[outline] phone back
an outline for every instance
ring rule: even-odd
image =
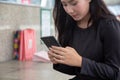
[[[60,46],[60,45],[54,37],[55,36],[49,36],[45,37],[41,37],[41,39],[45,44],[48,48],[52,46]]]

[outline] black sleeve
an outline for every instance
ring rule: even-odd
[[[53,67],[54,69],[66,74],[73,75],[75,75],[75,67],[69,66],[62,64],[53,64]]]
[[[115,20],[110,20],[108,21],[102,21],[101,26],[100,24],[101,28],[101,34],[103,38],[103,46],[104,52],[103,50],[104,54],[104,62],[102,63],[97,62],[93,60],[91,60],[87,58],[84,58],[83,56],[82,65],[82,66],[80,70],[79,71],[80,75],[83,74],[83,75],[87,75],[92,77],[96,77],[101,79],[104,80],[104,79],[107,80],[120,80],[120,79],[116,79],[118,78],[119,75],[120,77],[120,26],[119,22],[118,22]]]

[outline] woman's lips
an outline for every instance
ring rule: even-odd
[[[73,18],[76,18],[78,16],[76,15],[72,15]]]

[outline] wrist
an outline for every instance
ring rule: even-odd
[[[82,65],[82,56],[80,56],[80,68]]]
[[[79,57],[79,62],[78,67],[81,67],[82,65],[82,56]]]

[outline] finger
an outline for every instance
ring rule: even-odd
[[[48,58],[49,56],[50,60],[52,60],[54,56],[50,54],[55,54],[50,51],[48,53]]]
[[[57,64],[58,63],[54,60],[54,56],[53,56],[50,54],[55,54],[50,51],[48,51],[48,56],[50,60],[53,64]]]
[[[49,53],[48,54],[51,59],[55,57],[55,58],[60,59],[64,59],[66,58],[62,55],[59,55],[53,52],[49,51]]]
[[[65,49],[73,50],[73,48],[68,46],[64,48],[67,48]]]
[[[66,52],[66,49],[62,47],[52,46],[51,48],[59,51]]]
[[[51,49],[48,54],[51,55],[55,54],[55,51],[54,53]]]
[[[54,62],[64,64],[64,60],[55,58],[53,58]]]
[[[51,51],[56,54],[59,55],[63,56],[64,55],[64,51],[63,53],[62,51],[51,48],[50,49]]]
[[[57,62],[56,63],[53,57],[51,60],[52,63],[56,64]]]
[[[64,56],[56,54],[53,54],[52,56],[58,59],[60,59],[64,60],[65,59]]]
[[[48,56],[53,56],[50,54],[53,54],[53,52],[49,51],[48,52]]]

